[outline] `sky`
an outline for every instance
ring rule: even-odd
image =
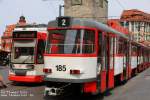
[[[62,4],[63,4],[63,0],[0,0],[0,36],[2,35],[5,30],[6,25],[13,24],[17,23],[19,19],[20,16],[23,15],[25,16],[28,23],[32,23],[34,22],[39,23],[43,23],[47,24],[48,22],[49,21],[55,19],[58,15],[59,9],[59,5]],[[121,14],[123,10],[130,9],[138,9],[148,13],[150,13],[150,0],[108,0],[109,4],[108,11],[108,16],[114,16],[119,17]]]

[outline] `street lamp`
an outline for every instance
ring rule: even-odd
[[[62,14],[62,8],[65,6],[63,5],[59,5],[59,18]]]

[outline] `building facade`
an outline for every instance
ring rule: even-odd
[[[76,18],[84,18],[93,19],[97,21],[105,23],[107,22],[108,14],[108,1],[106,0],[64,0],[64,15],[66,16],[70,16]]]
[[[14,29],[16,26],[17,25],[25,25],[26,23],[25,17],[23,16],[21,16],[17,24],[8,25],[6,27],[5,31],[2,36],[1,39],[1,50],[8,52],[11,52],[12,42],[12,33]]]
[[[124,10],[121,16],[120,21],[122,25],[123,26],[128,28],[131,33],[131,35],[132,39],[138,42],[142,42],[140,43],[144,42],[148,45],[150,45],[149,43],[150,41],[150,14],[146,13],[136,9],[132,9],[130,10]]]
[[[3,51],[10,52],[11,51],[12,41],[12,32],[14,29],[16,25],[14,24],[10,25],[7,25],[4,33],[3,32],[3,36],[1,38],[1,48]]]

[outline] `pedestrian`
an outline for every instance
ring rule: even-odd
[[[4,84],[2,75],[0,73],[0,88],[5,88],[8,87]]]

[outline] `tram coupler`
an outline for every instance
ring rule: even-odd
[[[63,89],[52,87],[46,87],[44,92],[44,96],[58,96],[62,94],[63,93]]]

